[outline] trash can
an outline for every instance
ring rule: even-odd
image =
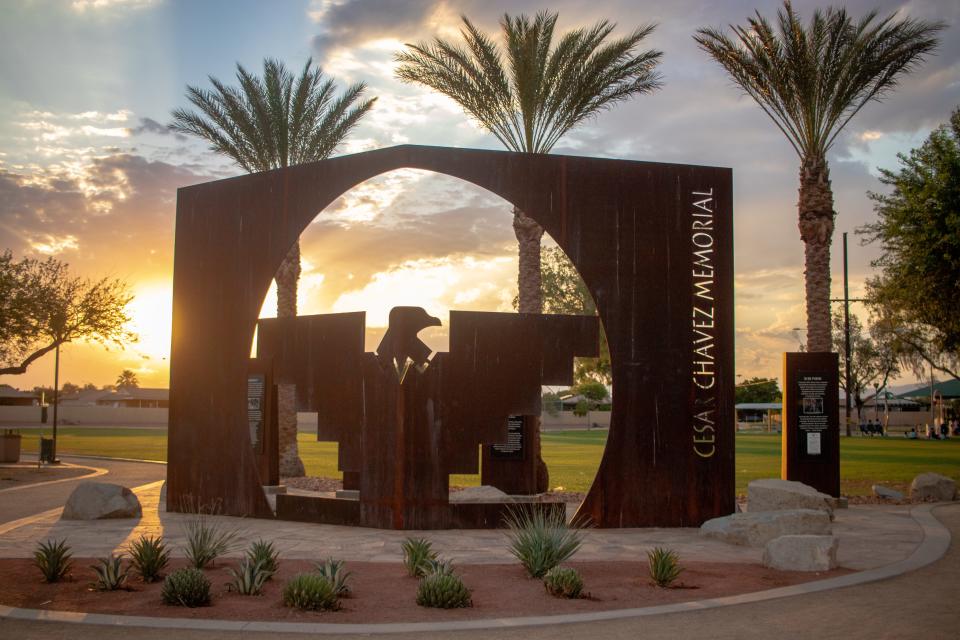
[[[21,451],[21,435],[13,430],[8,429],[2,434],[0,434],[0,463],[14,463],[19,462]]]
[[[53,448],[53,438],[45,438],[41,436],[40,441],[40,452],[39,456],[40,462],[52,463],[54,462],[53,457],[54,453]]]

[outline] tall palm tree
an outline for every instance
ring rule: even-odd
[[[655,69],[663,53],[655,50],[638,51],[639,44],[655,29],[655,25],[643,26],[620,38],[607,40],[617,25],[603,19],[592,27],[572,30],[553,42],[557,13],[540,12],[534,17],[504,15],[500,22],[503,39],[502,47],[463,16],[461,34],[466,47],[436,37],[431,43],[410,44],[396,55],[398,78],[405,82],[425,85],[451,98],[510,150],[514,152],[548,154],[560,138],[574,127],[619,102],[638,94],[651,93],[662,85]],[[540,253],[543,228],[518,208],[513,207],[513,226],[519,244],[518,309],[521,313],[540,313],[542,309]],[[542,483],[546,483],[545,467],[540,460]]]
[[[229,157],[245,170],[252,173],[324,159],[330,156],[372,107],[377,98],[362,99],[367,87],[364,83],[355,83],[337,97],[335,83],[308,59],[299,75],[295,77],[282,62],[265,58],[262,78],[252,74],[238,63],[237,68],[238,87],[227,86],[213,77],[209,78],[213,91],[187,86],[187,98],[199,111],[180,108],[174,111],[171,129],[201,138],[209,142],[211,150]],[[304,468],[297,449],[295,387],[281,384],[278,393],[280,473],[285,476],[303,476]],[[296,242],[276,273],[278,317],[291,317],[297,315],[297,285],[300,273],[300,247]]]
[[[914,69],[937,45],[936,33],[945,25],[906,18],[895,21],[895,14],[880,19],[874,10],[856,22],[842,9],[816,10],[806,27],[788,0],[778,14],[776,28],[758,12],[745,26],[731,26],[732,36],[714,28],[700,28],[694,38],[705,51],[721,64],[735,83],[761,107],[786,137],[801,160],[798,210],[800,235],[805,245],[805,274],[808,351],[831,352],[830,282],[830,248],[834,225],[833,195],[826,156],[841,131],[867,103],[879,99],[896,86],[902,75]]]

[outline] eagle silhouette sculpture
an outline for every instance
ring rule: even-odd
[[[574,356],[597,356],[599,323],[597,317],[450,311],[450,351],[435,353],[416,335],[424,328],[441,324],[420,307],[396,307],[390,311],[389,326],[375,353],[364,352],[365,313],[361,312],[260,320],[258,325],[257,358],[272,362],[275,384],[296,384],[300,409],[318,413],[318,440],[339,442],[338,463],[346,488],[359,488],[359,501],[318,499],[308,502],[293,496],[278,496],[278,507],[293,510],[286,517],[393,529],[424,529],[456,527],[468,506],[449,504],[449,474],[478,472],[478,446],[505,443],[509,415],[539,415],[542,384],[572,384]]]

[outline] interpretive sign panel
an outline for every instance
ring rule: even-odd
[[[510,415],[507,421],[507,438],[506,443],[490,445],[491,455],[496,458],[503,459],[522,460],[524,457],[524,440],[523,436],[524,422],[522,415]]]
[[[782,475],[784,479],[800,481],[830,495],[839,495],[839,394],[838,358],[836,353],[785,353],[784,358],[784,382],[782,448]]]
[[[265,376],[261,374],[250,374],[247,380],[247,412],[251,444],[255,452],[262,453],[263,449],[263,437],[264,415],[263,411],[265,403]]]

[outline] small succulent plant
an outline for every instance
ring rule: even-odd
[[[574,599],[580,597],[583,589],[583,579],[579,572],[574,569],[560,566],[556,566],[549,570],[545,575],[543,580],[546,591],[556,597],[561,597]]]
[[[351,574],[344,569],[344,562],[333,558],[329,558],[322,563],[318,563],[315,565],[319,574],[327,579],[333,587],[335,592],[338,597],[344,597],[349,596],[350,590],[347,581]]]
[[[249,561],[254,564],[258,563],[272,576],[278,569],[279,554],[274,548],[273,543],[259,539],[252,543],[246,554]]]
[[[131,565],[135,572],[139,574],[144,582],[149,583],[156,581],[161,577],[161,572],[167,565],[169,561],[169,551],[160,537],[141,535],[139,539],[131,543],[129,550],[131,558]]]
[[[125,585],[131,565],[123,566],[123,554],[116,556],[112,555],[108,558],[103,558],[99,560],[99,564],[90,566],[94,569],[97,578],[95,585],[96,589],[102,591],[112,591],[120,589]]]
[[[669,587],[677,578],[683,570],[679,565],[679,559],[676,553],[669,549],[661,547],[657,547],[648,552],[648,560],[650,577],[654,584],[660,587]]]
[[[436,554],[432,549],[432,545],[428,540],[421,538],[407,538],[402,545],[402,549],[404,557],[404,564],[409,575],[413,577],[421,577],[425,575],[428,567],[428,561],[436,560]]]
[[[451,561],[438,558],[433,558],[426,561],[424,567],[424,575],[449,575],[454,573],[454,568]]]
[[[232,579],[227,588],[241,595],[261,595],[263,586],[271,576],[273,572],[266,570],[261,562],[253,562],[248,558],[244,558],[239,561],[238,567],[228,569]]]
[[[43,575],[46,582],[51,583],[61,580],[68,574],[72,566],[70,549],[66,544],[65,540],[56,541],[49,540],[39,544],[34,552],[34,565],[38,567]]]
[[[427,575],[420,580],[416,597],[416,603],[421,606],[446,609],[468,607],[472,606],[471,593],[465,586],[459,576],[451,573],[437,573]]]
[[[223,530],[216,524],[208,521],[205,516],[199,515],[186,523],[185,528],[187,543],[184,551],[193,568],[202,569],[212,564],[216,558],[233,550],[236,546],[238,534],[235,530]]]
[[[295,576],[284,585],[282,592],[282,601],[285,606],[311,611],[332,610],[339,609],[339,599],[332,583],[325,577],[316,573],[302,573]]]
[[[543,511],[538,509],[529,511],[510,511],[505,520],[508,527],[508,537],[510,541],[510,551],[522,564],[531,578],[542,578],[549,570],[572,557],[579,549],[583,540],[582,532],[567,525],[563,511]]]
[[[209,605],[211,599],[210,590],[211,586],[209,581],[201,570],[191,567],[187,567],[175,571],[166,577],[162,586],[161,593],[162,600],[165,604],[188,607],[192,608]]]

